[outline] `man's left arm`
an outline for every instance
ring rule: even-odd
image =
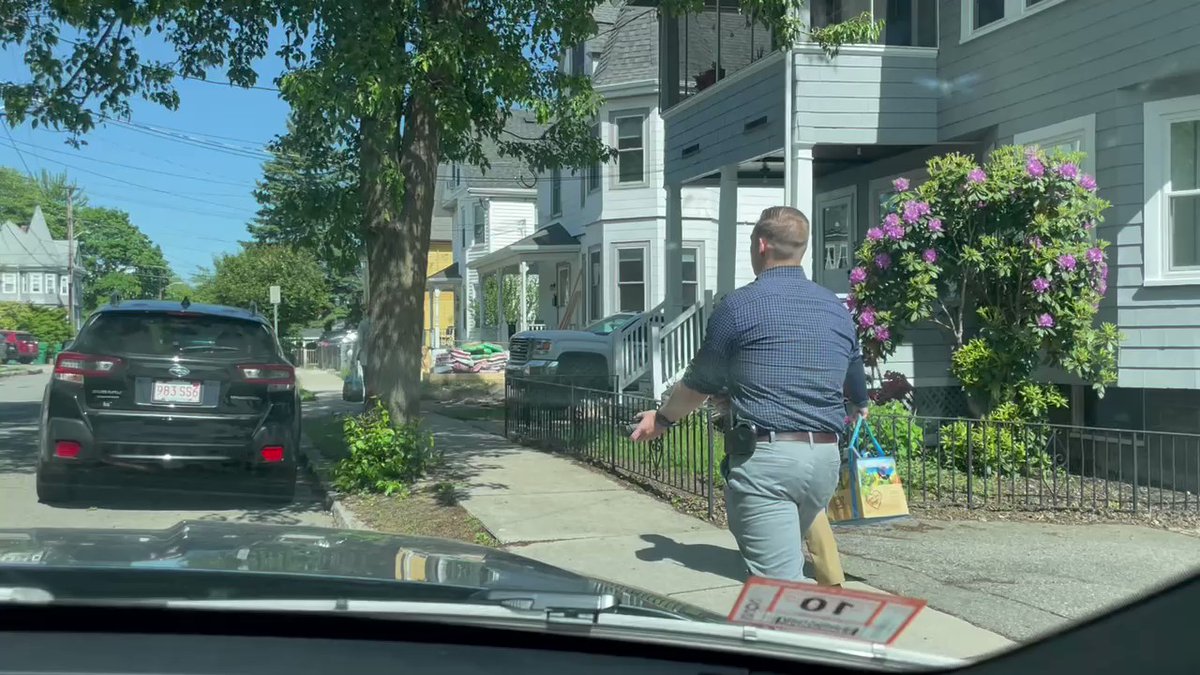
[[[650,440],[663,434],[668,426],[680,420],[698,408],[710,397],[721,393],[728,388],[728,364],[735,347],[738,336],[734,309],[728,301],[723,301],[717,305],[709,322],[704,341],[681,381],[677,383],[663,406],[657,411],[648,411],[641,414],[637,428],[632,436],[633,440]]]

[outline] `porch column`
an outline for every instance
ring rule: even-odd
[[[433,350],[440,348],[440,310],[441,288],[434,288],[431,294],[430,317],[431,333],[430,346]]]
[[[504,312],[504,287],[503,289],[504,277],[503,270],[498,270],[496,274],[497,295],[496,298],[496,317],[497,321],[496,334],[497,341],[503,341],[507,340],[507,321]]]
[[[523,261],[519,263],[519,285],[518,298],[519,306],[518,310],[517,327],[517,331],[524,331],[528,330],[527,278],[528,270],[528,264]]]
[[[737,220],[738,206],[738,180],[736,163],[722,166],[720,173],[717,249],[717,282],[716,297],[720,298],[734,289],[736,284],[736,271],[738,252],[738,224]]]
[[[813,267],[813,241],[816,234],[812,231],[815,225],[813,178],[813,146],[809,144],[796,144],[785,166],[786,180],[790,189],[791,206],[798,209],[808,218],[810,225],[809,241],[803,259],[803,268],[811,279],[815,271]]]
[[[474,292],[474,287],[469,279],[469,275],[462,280],[460,291],[461,295],[459,324],[456,328],[456,332],[455,337],[456,341],[465,341],[471,339],[473,325],[472,314],[472,303],[476,296]]]
[[[681,185],[668,183],[665,187],[666,192],[664,270],[666,319],[670,320],[679,314],[682,310],[682,200]]]

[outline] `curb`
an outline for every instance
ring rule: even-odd
[[[368,530],[372,529],[339,499],[339,494],[333,484],[333,462],[323,457],[311,442],[306,434],[302,434],[300,449],[300,456],[302,463],[315,478],[323,499],[325,509],[331,512],[335,527],[343,529]]]
[[[25,369],[16,369],[0,371],[0,379],[18,376],[38,374],[43,371],[39,369],[26,367]]]

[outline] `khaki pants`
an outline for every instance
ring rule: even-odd
[[[805,541],[813,559],[814,575],[818,585],[842,585],[845,581],[845,577],[833,532],[825,511],[821,511],[814,520],[804,536]]]

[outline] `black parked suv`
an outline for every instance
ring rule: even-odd
[[[56,358],[52,378],[44,394],[36,485],[39,499],[45,503],[71,499],[75,487],[107,469],[141,468],[219,469],[253,477],[255,493],[288,502],[294,495],[300,434],[300,399],[295,374],[267,321],[255,311],[222,306],[191,304],[186,301],[120,301],[96,310],[83,325],[75,341]]]

